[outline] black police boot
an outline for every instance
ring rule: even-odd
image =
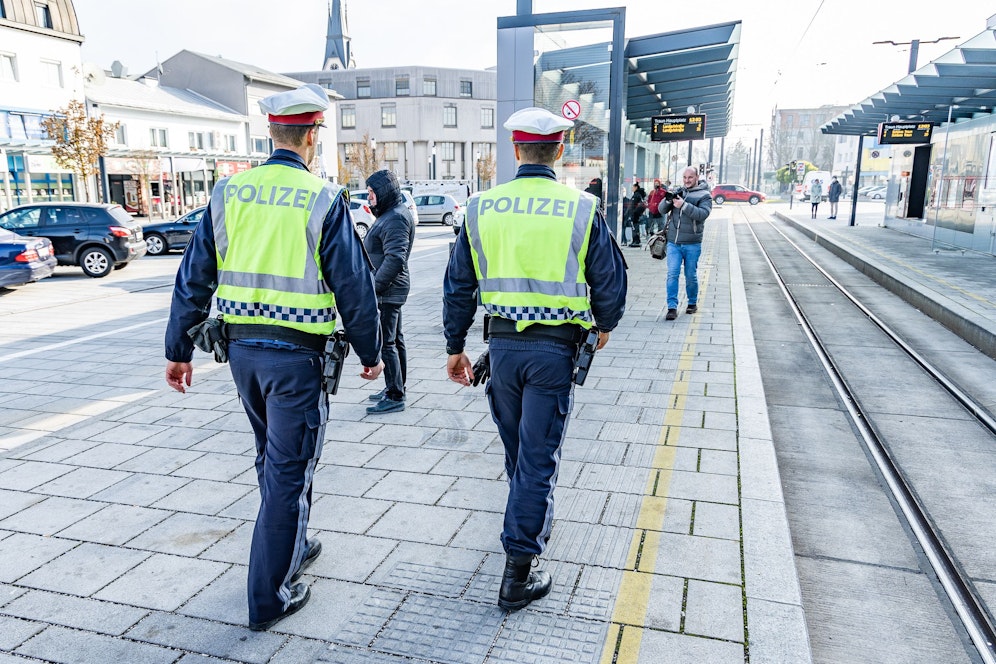
[[[529,555],[517,556],[507,555],[499,593],[498,606],[509,611],[515,611],[525,607],[532,601],[546,596],[550,592],[552,585],[551,575],[544,571],[531,571],[533,556]]]

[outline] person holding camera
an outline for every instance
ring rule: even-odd
[[[670,221],[665,225],[668,244],[666,257],[667,265],[666,289],[667,293],[667,309],[666,320],[675,320],[677,316],[679,275],[684,264],[685,285],[687,300],[686,315],[697,312],[698,285],[697,264],[700,256],[705,221],[712,212],[712,199],[708,183],[704,180],[700,180],[698,170],[689,166],[682,173],[683,186],[672,193],[668,192],[659,205],[661,215],[670,215]]]

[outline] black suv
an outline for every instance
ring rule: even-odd
[[[114,269],[121,269],[131,261],[144,255],[147,250],[141,227],[120,205],[62,202],[21,205],[0,215],[0,227],[13,231],[20,235],[49,238],[59,265],[78,265],[89,277],[104,277]]]

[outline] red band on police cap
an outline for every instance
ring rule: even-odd
[[[292,126],[310,126],[324,123],[324,111],[316,111],[289,115],[280,115],[268,114],[268,121],[273,124],[287,125]]]
[[[546,135],[542,134],[537,134],[519,130],[512,130],[512,142],[517,143],[558,143],[563,141],[565,132],[561,131]]]

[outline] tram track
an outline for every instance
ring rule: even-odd
[[[879,336],[869,343],[883,350],[889,345],[900,350],[906,362],[896,361],[895,376],[910,376],[909,366],[916,366],[921,375],[938,387],[933,390],[918,384],[916,394],[930,394],[934,410],[951,418],[957,408],[965,415],[956,418],[959,430],[976,429],[962,452],[974,451],[990,461],[996,452],[996,420],[991,412],[940,368],[918,351],[796,242],[758,212],[739,208],[733,215],[742,217],[800,328],[807,339],[867,455],[872,462],[896,512],[921,555],[925,573],[933,576],[950,614],[956,615],[963,642],[967,639],[978,656],[966,646],[973,661],[996,664],[996,634],[992,608],[980,594],[976,580],[992,581],[993,559],[986,542],[970,542],[972,535],[957,523],[959,511],[951,512],[952,504],[959,504],[965,510],[984,511],[985,483],[969,488],[958,501],[944,495],[945,484],[963,489],[959,475],[930,477],[931,468],[923,468],[922,457],[933,450],[896,426],[897,412],[909,420],[929,416],[913,406],[890,411],[882,405],[881,395],[876,393],[875,380],[857,362],[835,328],[839,323],[869,339],[872,325]],[[990,527],[974,532],[976,540],[996,530],[996,514],[975,518]],[[938,473],[954,473],[958,467],[947,462],[934,469]],[[830,287],[814,298],[813,286]],[[844,313],[843,302],[852,309]],[[831,316],[826,313],[829,307],[835,308]],[[946,401],[939,401],[942,389]]]

